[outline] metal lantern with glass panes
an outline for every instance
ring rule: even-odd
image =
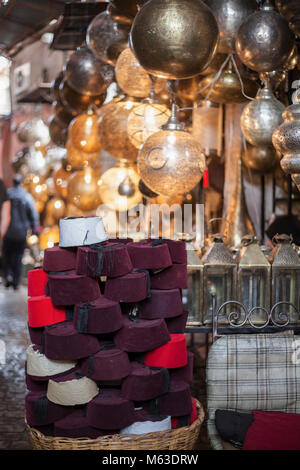
[[[239,301],[245,306],[248,311],[255,307],[264,307],[268,312],[270,308],[271,267],[269,262],[263,253],[255,236],[250,235],[243,237],[242,242],[243,246],[237,258],[238,265],[237,286],[237,300]],[[251,322],[259,324],[263,324],[267,321],[267,317],[263,310],[257,308],[251,316]]]
[[[292,245],[292,237],[284,234],[279,235],[277,234],[273,239],[275,246],[270,256],[269,260],[272,266],[272,306],[279,302],[288,302],[293,304],[294,308],[281,304],[280,308],[276,309],[277,317],[281,312],[282,318],[275,318],[276,321],[284,320],[283,316],[289,314],[289,323],[300,323],[299,312],[295,311],[300,309],[300,260],[296,251]]]
[[[236,300],[236,292],[237,264],[229,248],[224,243],[221,235],[217,234],[213,236],[213,241],[204,255],[202,259],[203,267],[203,303],[203,318],[204,324],[212,323],[213,311],[212,294],[215,294],[216,306],[217,310],[224,302],[231,300]],[[230,311],[230,305],[222,310],[218,320],[219,323],[228,323],[226,318]]]
[[[182,289],[182,298],[184,309],[189,311],[187,323],[189,327],[202,325],[203,299],[203,265],[200,257],[198,254],[192,241],[186,241],[187,261],[187,289]]]

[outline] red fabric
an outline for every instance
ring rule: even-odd
[[[300,450],[300,414],[273,412],[253,411],[254,421],[247,432],[243,447],[243,450]]]
[[[41,327],[54,324],[59,323],[66,320],[66,314],[64,309],[58,308],[53,305],[50,297],[44,296],[36,296],[28,299],[28,325],[31,327]]]
[[[45,294],[45,288],[48,281],[48,275],[44,270],[40,268],[41,269],[34,269],[29,271],[28,274],[28,296],[32,297],[39,296],[44,296]]]
[[[185,366],[187,363],[187,353],[186,342],[184,334],[170,334],[171,340],[167,343],[145,354],[145,359],[144,361],[145,365],[149,366],[170,368],[177,368]]]
[[[203,176],[203,186],[204,188],[208,188],[209,186],[209,172],[208,168],[205,168]]]
[[[197,411],[196,402],[194,398],[192,398],[192,411],[188,418],[188,426],[192,424],[197,418]],[[172,417],[171,420],[171,425],[172,429],[174,429],[178,428],[180,423],[180,419],[177,417]]]

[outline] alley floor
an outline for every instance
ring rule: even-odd
[[[25,428],[24,417],[25,412],[24,399],[26,393],[25,374],[24,368],[26,357],[26,349],[30,342],[27,327],[27,287],[22,285],[18,291],[6,289],[0,284],[0,348],[5,342],[6,352],[5,363],[0,364],[0,449],[17,450],[26,450],[32,448]],[[205,406],[205,344],[195,343],[188,348],[193,351],[195,355],[194,380],[191,385],[192,394]],[[206,431],[206,423],[202,427],[196,448],[201,451],[210,449]]]

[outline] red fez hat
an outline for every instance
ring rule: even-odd
[[[169,368],[177,368],[186,366],[187,362],[187,352],[185,336],[182,334],[171,334],[170,337],[171,339],[166,343],[146,353],[144,357],[144,364],[148,366],[155,366]]]

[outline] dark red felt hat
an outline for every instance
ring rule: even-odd
[[[189,312],[187,310],[183,310],[183,314],[173,318],[166,318],[166,322],[168,330],[170,334],[183,334],[185,331],[187,321]]]
[[[171,421],[172,429],[175,429],[186,426],[190,426],[197,418],[198,417],[197,412],[196,402],[194,398],[192,398],[192,412],[189,414],[183,416],[173,417],[172,417]]]
[[[32,392],[42,392],[45,394],[47,393],[48,381],[39,381],[34,379],[29,375],[27,373],[25,367],[25,375],[27,391],[28,390]]]
[[[74,270],[76,266],[76,248],[62,248],[58,246],[55,246],[51,248],[47,248],[44,252],[43,269],[48,272],[51,271],[63,271]]]
[[[28,392],[25,398],[25,404],[26,418],[27,422],[30,426],[43,425],[47,425],[53,423],[58,420],[68,415],[72,409],[72,408],[65,406],[55,404],[49,401],[46,396],[45,392]]]
[[[36,268],[38,269],[33,269],[29,271],[28,272],[28,296],[32,297],[37,296],[42,296],[47,295],[47,291],[46,287],[48,280],[48,274],[41,268]]]
[[[82,361],[81,368],[82,373],[88,377],[96,381],[114,381],[122,379],[130,374],[131,370],[131,365],[127,353],[115,347],[114,343],[104,342],[96,353],[87,358]]]
[[[156,273],[151,273],[151,287],[157,289],[177,289],[175,288],[183,289],[187,289],[187,266],[184,264],[173,264],[173,265],[163,270]]]
[[[87,334],[79,333],[71,322],[64,322],[62,323],[45,329],[45,354],[47,358],[54,360],[76,360],[82,358],[84,358],[96,353],[99,349],[100,343],[97,337]]]
[[[52,424],[47,424],[49,425],[39,426],[35,425],[34,428],[40,432],[42,434],[46,436],[50,436],[50,437],[54,436],[54,425]]]
[[[147,298],[150,294],[149,276],[148,271],[144,272],[133,272],[118,278],[108,279],[105,285],[104,293],[105,297],[118,302],[125,302],[129,303],[134,302],[138,302]]]
[[[105,433],[99,429],[90,426],[87,419],[86,414],[86,407],[82,408],[76,409],[66,417],[59,420],[54,423],[54,436],[58,437],[77,438],[86,437],[84,438],[95,439],[101,436]]]
[[[66,320],[66,313],[64,308],[59,308],[53,305],[51,298],[46,296],[28,297],[28,325],[31,327],[43,327],[47,325],[53,325],[62,322]]]
[[[73,323],[78,332],[94,334],[103,334],[112,333],[120,329],[123,324],[123,317],[119,303],[101,296],[91,302],[76,305],[74,310]]]
[[[77,252],[76,269],[77,274],[82,274],[94,277],[100,276],[117,277],[127,274],[133,270],[133,266],[130,259],[126,245],[118,243],[105,242],[87,247],[79,247]]]
[[[123,380],[121,389],[123,397],[135,401],[146,401],[157,397],[164,393],[167,393],[169,389],[169,382],[170,378],[168,369],[162,368],[151,368],[137,362],[131,362],[132,370],[129,376]]]
[[[137,307],[138,309],[138,317],[142,319],[150,319],[177,317],[183,313],[183,307],[180,290],[176,289],[167,290],[151,289],[150,293],[151,293],[150,297],[138,303]]]
[[[32,344],[36,345],[40,347],[42,345],[43,337],[44,327],[30,327],[28,324],[28,330],[30,339]]]
[[[136,318],[127,317],[124,315],[123,327],[114,335],[114,342],[118,348],[127,352],[136,352],[138,353],[152,350],[168,342],[170,338],[164,319],[148,320],[143,320]]]
[[[56,274],[49,274],[49,287],[51,299],[54,305],[72,305],[95,300],[96,298],[100,296],[100,289],[97,280],[86,276],[76,274],[75,271],[65,271],[67,272]]]
[[[112,243],[122,243],[126,245],[126,244],[134,242],[132,238],[110,238],[108,241]]]
[[[187,415],[191,414],[193,408],[192,403],[192,399],[190,390],[190,386],[185,382],[179,382],[171,381],[170,384],[169,392],[160,396],[153,400],[144,403],[144,407],[147,411],[156,414],[170,416],[174,417]]]
[[[170,369],[170,376],[171,380],[188,382],[188,383],[192,381],[193,379],[194,356],[193,352],[188,351],[187,354],[188,360],[187,365],[183,367]]]
[[[139,269],[151,269],[149,270],[163,269],[172,265],[172,262],[167,243],[162,243],[156,244],[155,240],[148,240],[146,241],[135,242],[127,244],[128,252],[130,256],[134,268]]]
[[[186,244],[185,242],[180,240],[176,240],[164,239],[164,241],[168,246],[170,254],[172,261],[172,263],[187,264],[187,259]]]
[[[126,398],[122,397],[120,390],[112,389],[104,389],[91,401],[87,404],[87,421],[89,425],[100,429],[111,430],[121,429],[133,423],[135,418],[134,409],[134,403]]]
[[[170,368],[168,369],[183,367],[187,365],[187,353],[186,342],[184,334],[171,334],[168,342],[146,353],[144,357],[144,364],[150,366],[161,367]]]

